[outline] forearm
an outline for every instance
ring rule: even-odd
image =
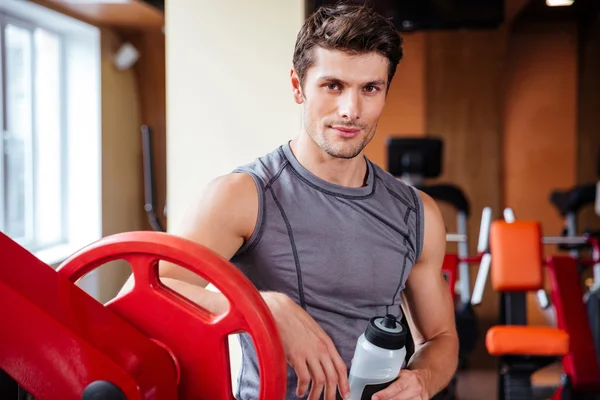
[[[218,315],[222,314],[227,311],[229,304],[228,300],[222,293],[212,291],[200,286],[176,279],[171,278],[161,277],[161,282],[167,287],[212,313]]]
[[[458,341],[456,335],[448,334],[442,334],[421,345],[416,344],[415,349],[415,353],[408,363],[407,368],[419,373],[422,377],[425,385],[426,392],[430,398],[446,387],[451,380],[456,371],[458,364]]]
[[[229,308],[229,301],[222,293],[212,291],[200,286],[176,279],[163,277],[162,276],[161,281],[166,286],[207,310],[217,315],[223,314]],[[272,311],[273,307],[278,306],[282,296],[278,293],[274,292],[260,292],[268,308]]]

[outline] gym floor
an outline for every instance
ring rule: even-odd
[[[491,370],[480,370],[466,371],[460,374],[458,381],[458,394],[457,396],[459,400],[497,400],[497,371]],[[536,399],[548,399],[551,397],[555,387],[559,384],[562,371],[561,363],[555,363],[539,371],[532,376],[532,380],[536,388],[534,395]]]

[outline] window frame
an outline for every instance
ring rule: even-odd
[[[25,221],[25,236],[20,238],[13,238],[17,243],[33,252],[67,243],[68,239],[68,180],[67,150],[68,146],[67,117],[67,84],[66,39],[65,34],[46,24],[30,20],[21,16],[16,16],[5,10],[0,10],[0,153],[1,157],[0,161],[0,227],[4,228],[6,221],[5,199],[6,189],[4,182],[4,175],[5,153],[4,144],[5,136],[8,132],[7,103],[7,94],[5,90],[7,83],[5,30],[8,24],[28,30],[31,35],[31,97],[32,101],[31,108],[32,117],[31,122],[31,160],[30,165],[26,165],[30,181],[27,188],[31,202],[27,205]],[[61,186],[60,190],[61,234],[56,241],[41,244],[38,239],[38,234],[35,227],[38,219],[35,206],[38,198],[44,194],[36,193],[37,179],[36,171],[39,160],[38,148],[37,144],[39,140],[36,125],[37,112],[36,107],[36,94],[35,71],[37,60],[34,35],[37,28],[42,29],[55,36],[59,41],[59,105],[60,115],[59,119],[60,139],[59,151],[60,173]]]

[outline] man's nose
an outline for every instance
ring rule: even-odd
[[[343,94],[339,96],[338,113],[341,118],[352,120],[356,120],[360,118],[360,99],[358,93],[353,90],[345,90]]]

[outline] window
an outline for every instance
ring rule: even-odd
[[[64,159],[65,141],[63,92],[65,73],[64,64],[62,60],[63,40],[60,34],[31,24],[25,21],[3,15],[0,21],[3,54],[1,67],[3,87],[2,93],[3,115],[2,151],[3,157],[2,168],[3,190],[0,199],[0,226],[1,230],[27,248],[33,251],[65,242],[65,221],[63,217],[66,198],[63,188],[63,177],[66,166]]]
[[[101,234],[101,183],[100,166],[101,144],[100,89],[100,35],[98,29],[33,3],[16,0],[0,1],[0,230],[49,264],[55,265],[80,248],[99,238]]]

